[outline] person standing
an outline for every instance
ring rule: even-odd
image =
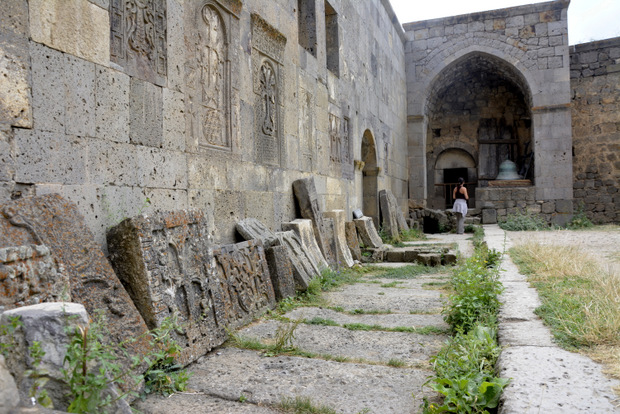
[[[464,234],[464,225],[465,217],[467,213],[467,201],[469,198],[467,190],[464,184],[464,179],[459,176],[457,185],[454,189],[453,194],[453,198],[454,202],[452,211],[455,213],[457,220],[457,234]]]

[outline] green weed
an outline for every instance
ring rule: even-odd
[[[337,412],[328,406],[322,405],[317,405],[308,397],[297,396],[294,398],[284,398],[278,405],[279,409],[286,413],[295,414],[337,414]]]
[[[401,368],[407,366],[406,362],[405,362],[402,360],[396,358],[392,358],[388,361],[387,365],[393,367],[397,368]]]
[[[517,212],[517,213],[508,215],[504,218],[498,220],[499,227],[508,231],[525,231],[548,230],[551,228],[548,222],[544,218],[539,215],[528,213]]]

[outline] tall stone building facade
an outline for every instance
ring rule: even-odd
[[[618,168],[617,151],[618,53],[612,44],[599,44],[596,63],[584,45],[570,52],[567,35],[566,0],[415,23],[400,25],[388,0],[18,0],[0,2],[0,180],[0,202],[29,195],[57,192],[76,203],[102,246],[107,228],[140,212],[194,208],[203,210],[216,242],[233,242],[235,222],[247,217],[257,218],[274,230],[297,216],[291,182],[301,178],[314,176],[323,209],[362,209],[366,215],[379,218],[377,191],[390,188],[405,212],[409,204],[446,208],[445,187],[459,174],[466,175],[478,207],[506,214],[519,208],[542,213],[557,221],[566,220],[581,201],[595,220],[618,221]],[[515,189],[489,187],[504,159],[514,160],[533,185]],[[605,144],[596,150],[588,145],[593,124],[598,142]],[[597,162],[591,162],[590,151],[596,151]]]

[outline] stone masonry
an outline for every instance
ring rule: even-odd
[[[620,222],[620,37],[607,40],[571,46],[571,86],[573,98],[572,112],[573,132],[573,181],[575,204],[575,209],[582,209],[591,220],[598,223]]]

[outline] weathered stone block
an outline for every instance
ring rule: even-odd
[[[335,264],[334,252],[332,251],[327,238],[327,231],[319,205],[318,197],[313,177],[294,181],[293,186],[294,191],[300,210],[302,217],[312,220],[313,227],[316,239],[320,249],[328,263]]]
[[[29,55],[28,4],[27,0],[0,1],[0,14],[1,18],[0,31],[0,54],[3,58],[0,68],[0,110],[0,124],[5,123],[14,126],[28,128],[32,127],[31,89]]]
[[[100,310],[107,319],[110,335],[106,338],[111,344],[139,337],[148,331],[146,325],[100,248],[95,242],[75,204],[64,199],[56,193],[42,196],[20,199],[0,206],[0,247],[34,244],[47,246],[50,250],[52,257],[63,264],[65,273],[69,276],[72,298],[81,302],[91,315]],[[144,352],[148,344],[145,338],[133,345],[133,352]]]
[[[457,258],[457,253],[451,250],[449,251],[443,255],[442,260],[442,264],[445,265],[451,265],[456,264]]]
[[[355,223],[351,221],[347,221],[345,224],[345,235],[348,247],[351,253],[351,255],[354,260],[361,261],[361,251],[359,243],[358,236]]]
[[[382,219],[381,223],[383,233],[392,239],[399,240],[399,234],[397,221],[394,210],[390,204],[386,190],[380,190],[379,193],[379,198],[380,210]]]
[[[6,366],[5,360],[3,355],[0,355],[0,412],[5,413],[9,412],[19,404],[20,400],[18,390],[13,377]]]
[[[236,224],[236,228],[239,233],[245,240],[260,239],[262,242],[265,249],[266,249],[278,243],[279,241],[275,233],[274,233],[262,223],[258,220],[254,218],[247,218],[240,221]]]
[[[313,229],[312,221],[308,219],[297,219],[290,222],[282,223],[281,227],[283,231],[293,230],[299,238],[303,247],[312,258],[320,271],[327,269],[329,266],[322,253],[317,243]]]
[[[411,249],[406,249],[404,252],[403,257],[403,261],[406,262],[416,262],[418,261],[419,251]]]
[[[333,266],[337,267],[341,267],[341,259],[339,250],[337,247],[337,240],[335,224],[334,219],[330,218],[323,217],[324,226],[325,230],[326,238],[329,248],[333,254],[334,262]]]
[[[49,248],[44,245],[28,245],[15,247],[0,248],[0,311],[28,305],[32,305],[44,302],[71,301],[69,278],[67,274],[63,272],[62,264],[55,261],[51,255]]]
[[[99,64],[108,64],[110,55],[110,13],[86,0],[30,0],[29,4],[30,20],[30,30],[32,38],[35,41]],[[65,11],[72,10],[71,14]]]
[[[279,232],[276,234],[280,241],[280,245],[286,246],[293,268],[293,273],[297,290],[303,291],[307,290],[310,280],[315,276],[319,274],[318,268],[302,246],[301,241],[294,231],[287,231],[283,232]]]
[[[278,301],[295,295],[295,283],[291,261],[288,256],[288,252],[285,246],[273,246],[265,250],[266,259],[268,264],[269,271],[276,299]]]
[[[573,201],[571,200],[556,200],[555,204],[555,208],[558,213],[567,214],[572,214],[573,212]]]
[[[344,210],[333,210],[324,213],[325,217],[333,219],[334,225],[334,230],[336,249],[340,261],[340,265],[345,265],[350,268],[354,265],[354,261],[348,246],[347,241],[345,227],[345,222],[346,218]]]
[[[359,219],[354,219],[355,224],[359,235],[361,239],[363,244],[368,247],[377,248],[381,247],[383,244],[381,238],[375,228],[372,218],[368,217],[363,217]]]
[[[136,144],[158,148],[161,148],[163,143],[163,97],[161,88],[148,82],[132,78],[130,81],[130,97],[129,101],[130,117],[130,142]]]
[[[493,208],[486,208],[482,210],[482,224],[496,224],[497,222],[497,210]]]
[[[404,251],[400,250],[387,250],[385,253],[385,261],[390,262],[403,262],[404,260]]]

